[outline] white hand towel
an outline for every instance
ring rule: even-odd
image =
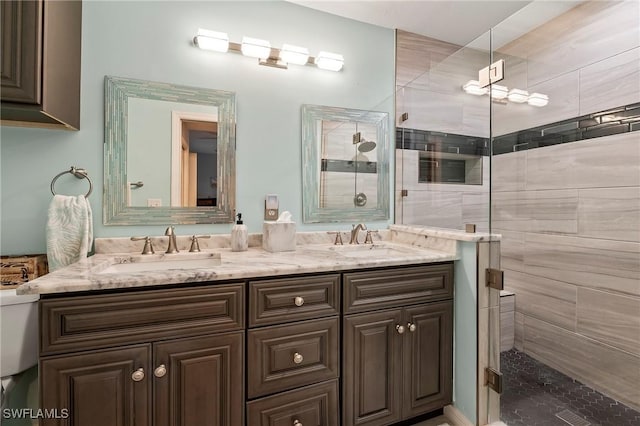
[[[87,253],[91,250],[93,239],[93,231],[92,212],[88,199],[83,195],[73,196],[55,195],[50,203],[46,228],[48,265],[50,272],[71,264],[87,257]]]

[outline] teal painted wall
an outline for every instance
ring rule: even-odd
[[[454,271],[455,280],[454,295],[454,393],[453,397],[455,407],[463,413],[467,419],[476,424],[477,418],[477,340],[477,244],[473,242],[458,242],[458,253],[461,259],[455,262]]]
[[[0,254],[40,253],[45,251],[46,210],[51,198],[48,185],[56,174],[74,165],[86,167],[95,185],[91,198],[96,237],[163,234],[164,226],[115,227],[102,225],[103,152],[104,130],[104,76],[110,75],[232,91],[237,94],[237,204],[251,232],[261,232],[264,194],[279,193],[281,210],[290,210],[300,230],[329,229],[348,229],[351,224],[305,225],[301,223],[302,189],[301,179],[300,106],[304,103],[386,111],[393,117],[394,65],[394,35],[392,30],[353,21],[285,2],[267,1],[250,2],[124,1],[85,1],[83,8],[81,130],[77,132],[9,127],[0,127]],[[235,54],[218,54],[194,48],[190,42],[199,27],[228,32],[232,41],[240,41],[243,35],[267,39],[277,48],[285,42],[308,47],[312,54],[324,50],[342,53],[345,58],[345,69],[337,74],[310,67],[292,67],[286,70],[258,66],[256,60]],[[231,225],[177,225],[178,234],[230,232]],[[86,183],[69,177],[59,179],[56,189],[65,195],[86,192]],[[386,223],[370,225],[383,227]]]

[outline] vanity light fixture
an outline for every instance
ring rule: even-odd
[[[259,58],[259,64],[283,69],[287,69],[289,64],[315,66],[321,69],[335,71],[340,71],[344,64],[344,57],[340,54],[321,51],[316,58],[310,56],[307,48],[284,43],[282,49],[272,48],[269,41],[244,36],[241,43],[230,42],[227,34],[221,32],[199,29],[193,40],[195,46],[205,50],[211,50],[219,52],[224,52],[240,53],[245,56]]]
[[[527,103],[532,106],[539,107],[543,107],[547,105],[549,101],[549,96],[539,93],[535,93],[529,94],[529,91],[514,88],[509,90],[507,87],[499,85],[493,84],[487,87],[481,87],[479,81],[475,80],[470,80],[461,87],[467,93],[473,95],[482,96],[489,93],[490,89],[491,97],[492,99],[501,103],[506,103],[507,100],[514,103],[522,104]]]
[[[269,58],[271,51],[271,46],[269,42],[265,40],[254,38],[244,36],[242,42],[241,47],[241,51],[244,56],[252,57],[261,59],[265,59]]]
[[[469,80],[468,82],[463,85],[463,89],[466,93],[474,95],[480,96],[484,95],[488,93],[488,91],[487,87],[480,87],[480,85],[479,81],[475,80]]]
[[[493,84],[490,87],[491,98],[499,100],[507,98],[508,94],[508,88],[504,86]]]
[[[292,64],[301,65],[305,65],[308,61],[309,57],[309,53],[307,48],[292,45],[288,44],[283,44],[283,46],[279,53],[279,57],[283,62]]]
[[[229,50],[229,39],[227,34],[222,32],[212,31],[203,29],[199,29],[197,34],[194,40],[195,45],[205,50],[210,50],[225,53]]]
[[[508,100],[515,103],[524,103],[528,101],[529,95],[528,91],[523,90],[514,88],[514,89],[509,90],[507,97]]]
[[[317,67],[322,69],[334,71],[339,71],[343,68],[344,60],[343,55],[334,53],[321,51],[315,59],[315,63]]]
[[[542,107],[547,105],[549,100],[548,96],[540,93],[532,93],[529,97],[527,102],[530,105],[538,107]]]

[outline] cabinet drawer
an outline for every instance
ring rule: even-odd
[[[425,302],[450,298],[453,296],[453,263],[431,265],[362,272],[344,273],[344,313],[351,313]]]
[[[248,397],[252,398],[338,377],[339,373],[339,321],[337,317],[328,319],[299,322],[291,325],[275,326],[252,330],[248,331],[248,369],[247,373],[248,381]]]
[[[296,320],[303,320],[339,314],[340,302],[340,278],[338,274],[321,276],[260,281],[253,281],[249,283],[249,326],[268,325]]]
[[[124,344],[146,342],[176,337],[185,337],[213,332],[242,329],[244,325],[244,283],[236,283],[203,287],[162,290],[152,290],[113,295],[79,296],[45,300],[40,302],[41,339],[41,355],[63,352],[114,346]]]
[[[253,401],[247,404],[247,426],[293,426],[296,420],[303,426],[338,426],[338,420],[337,379],[331,381],[309,386]]]

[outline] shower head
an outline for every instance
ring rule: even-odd
[[[362,141],[358,147],[358,151],[363,152],[361,153],[369,152],[375,149],[376,147],[376,143],[372,141],[365,141],[363,138]]]

